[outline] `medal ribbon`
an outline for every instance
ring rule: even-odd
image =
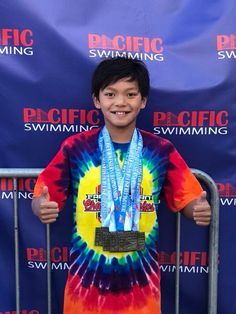
[[[99,136],[99,147],[102,153],[101,174],[101,218],[103,227],[109,227],[109,231],[136,231],[139,229],[140,209],[140,186],[142,178],[142,153],[143,143],[141,133],[135,128],[132,137],[122,168],[121,169],[117,159],[114,147],[108,131],[106,127],[104,127]]]

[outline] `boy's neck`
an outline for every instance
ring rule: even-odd
[[[124,128],[126,129],[120,128],[112,128],[107,126],[107,128],[109,132],[110,136],[112,140],[112,142],[119,143],[129,143],[131,140],[135,126],[134,126],[131,128]]]

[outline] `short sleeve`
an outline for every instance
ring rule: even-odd
[[[60,149],[55,156],[48,165],[42,172],[39,176],[35,185],[33,197],[37,197],[41,195],[42,190],[44,186],[48,186],[50,198],[50,200],[58,203],[60,209],[63,208],[67,198],[70,191],[70,166],[68,150],[67,146],[66,141],[61,145]]]
[[[189,203],[193,200],[199,197],[202,191],[202,187],[189,168],[181,156],[171,143],[171,150],[170,150],[168,163],[166,175],[162,191],[162,196],[165,201],[167,206],[173,211],[176,212],[181,210]]]

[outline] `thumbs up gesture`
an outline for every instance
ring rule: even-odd
[[[44,186],[42,190],[41,195],[38,197],[33,198],[32,205],[32,209],[35,215],[40,219],[42,223],[46,224],[55,222],[58,216],[59,210],[58,202],[50,201],[50,197],[49,193],[48,188],[47,186]]]
[[[199,197],[199,198],[195,200],[195,202],[193,206],[193,218],[196,224],[202,226],[207,226],[210,224],[211,216],[211,209],[209,204],[206,198],[206,191],[203,191]]]

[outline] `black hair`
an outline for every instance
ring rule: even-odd
[[[95,70],[93,74],[92,81],[92,95],[98,99],[99,99],[99,92],[104,89],[109,85],[115,83],[119,80],[124,78],[128,78],[128,81],[136,81],[138,84],[139,90],[141,94],[142,98],[147,97],[149,93],[150,84],[149,73],[145,64],[141,61],[137,59],[132,59],[124,57],[117,57],[115,58],[105,59],[99,63]]]

